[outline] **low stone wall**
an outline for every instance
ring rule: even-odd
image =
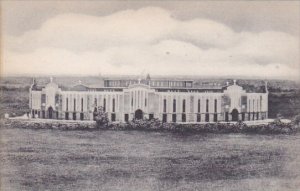
[[[27,119],[4,119],[2,122],[4,127],[18,128],[33,129],[52,129],[71,130],[90,129],[95,129],[97,124],[93,121],[86,122],[86,121],[73,121],[53,120],[47,120]]]
[[[236,133],[259,134],[289,134],[299,132],[300,128],[299,124],[289,123],[283,123],[279,121],[275,122],[271,122],[268,124],[248,125],[242,122],[238,123],[218,123],[196,124],[188,124],[166,123],[161,123],[161,121],[156,119],[152,120],[142,120],[132,121],[128,123],[109,123],[102,126],[97,126],[96,122],[92,121],[78,121],[56,120],[47,120],[25,119],[6,119],[1,122],[1,126],[8,128],[14,128],[37,129],[48,129],[71,130],[94,130],[98,129],[105,130],[131,130],[154,131],[164,131],[186,133]]]

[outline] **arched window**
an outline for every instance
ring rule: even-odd
[[[68,111],[68,102],[69,102],[68,98],[66,98],[66,111]]]
[[[115,112],[115,98],[113,98],[112,103],[112,112]]]
[[[182,112],[185,113],[186,109],[186,100],[184,98],[182,108]]]
[[[200,113],[200,108],[201,104],[200,106],[201,103],[199,98],[198,100],[198,113]]]
[[[74,111],[76,111],[76,99],[74,99]]]
[[[209,112],[209,100],[207,98],[206,103],[206,112]]]
[[[106,109],[106,98],[104,98],[103,101],[103,110],[105,113]]]
[[[176,110],[176,99],[174,99],[173,102],[173,111],[175,114]]]
[[[166,112],[167,102],[167,100],[165,98],[163,101],[163,112]]]
[[[217,99],[215,99],[214,102],[214,112],[217,113]]]
[[[83,98],[81,98],[81,111],[83,111]]]

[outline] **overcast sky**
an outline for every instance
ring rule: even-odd
[[[258,1],[171,1],[6,1],[2,2],[2,52],[3,56],[2,75],[42,75],[79,74],[83,75],[110,74],[133,74],[137,75],[147,73],[161,75],[235,76],[255,76],[263,78],[276,78],[299,79],[300,67],[299,57],[300,11],[300,1],[287,2],[279,1],[270,1],[266,2]]]

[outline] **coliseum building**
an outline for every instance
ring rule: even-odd
[[[100,87],[95,87],[86,85],[79,83],[71,88],[66,88],[60,87],[51,79],[49,83],[44,87],[40,87],[34,82],[30,89],[30,104],[31,113],[34,118],[40,118],[70,120],[94,120],[94,112],[98,106],[102,106],[110,121],[125,122],[134,119],[145,119],[158,118],[164,122],[192,122],[190,123],[203,122],[232,121],[249,121],[266,119],[268,116],[268,91],[266,85],[263,92],[248,92],[238,85],[236,81],[230,84],[223,86],[198,86],[191,80],[151,79],[149,75],[144,79],[140,80],[132,79],[104,79],[104,84]]]

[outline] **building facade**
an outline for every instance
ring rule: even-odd
[[[266,85],[264,92],[247,92],[234,81],[232,84],[221,87],[197,87],[192,80],[183,80],[151,79],[149,75],[145,79],[141,80],[129,79],[105,79],[103,87],[91,87],[80,83],[68,89],[60,87],[51,79],[49,83],[44,87],[40,87],[34,82],[30,89],[30,104],[31,113],[34,118],[61,119],[66,120],[94,120],[94,111],[96,111],[98,106],[102,106],[110,121],[125,122],[135,119],[146,119],[157,118],[165,122],[188,122],[195,123],[199,122],[236,121],[249,121],[266,119],[268,116],[268,91]]]

